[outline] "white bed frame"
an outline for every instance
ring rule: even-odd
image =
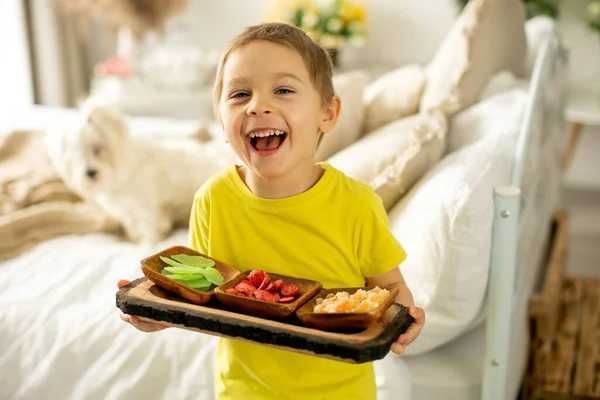
[[[538,267],[528,262],[526,251],[519,251],[519,244],[524,238],[523,222],[532,217],[535,222],[535,234],[546,236],[554,208],[547,196],[541,196],[546,201],[538,202],[540,184],[546,172],[541,161],[545,157],[559,157],[553,151],[549,150],[547,144],[565,132],[562,114],[563,104],[558,105],[558,113],[549,109],[549,82],[555,82],[567,60],[566,51],[558,34],[554,32],[540,48],[530,82],[529,99],[518,139],[509,185],[494,188],[494,216],[489,278],[487,295],[486,340],[481,400],[504,400],[508,398],[509,353],[511,344],[512,328],[517,308],[528,307],[528,288],[523,284],[525,274]],[[539,150],[539,158],[531,155],[535,149]],[[516,299],[526,299],[519,303]]]

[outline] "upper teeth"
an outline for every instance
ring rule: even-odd
[[[259,131],[250,133],[250,138],[259,137],[267,137],[273,135],[280,135],[285,134],[285,132],[278,130],[266,130],[264,131]]]

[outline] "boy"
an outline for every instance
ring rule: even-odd
[[[424,324],[424,310],[413,306],[412,296],[397,267],[406,257],[403,249],[390,232],[386,214],[380,199],[369,186],[352,179],[325,163],[314,163],[319,138],[333,129],[339,116],[342,103],[333,91],[331,62],[326,51],[299,29],[286,24],[264,24],[249,28],[231,42],[221,58],[214,90],[215,110],[228,142],[243,162],[243,166],[234,165],[206,182],[196,194],[190,220],[190,246],[239,269],[256,269],[322,281],[325,288],[368,286],[394,286],[399,288],[398,302],[407,306],[415,321],[393,345],[391,350],[399,354],[418,336]],[[375,399],[376,393],[372,363],[348,364],[235,340],[221,339],[218,344],[216,362],[216,389],[219,399],[245,400],[262,399]],[[141,322],[136,317],[122,316],[141,330],[154,331],[165,327]]]

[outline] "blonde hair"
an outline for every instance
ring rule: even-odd
[[[224,51],[218,64],[215,83],[213,91],[214,111],[217,116],[223,88],[223,69],[231,53],[237,49],[258,40],[268,41],[288,47],[297,51],[303,59],[313,84],[319,93],[323,104],[329,104],[335,94],[332,80],[333,72],[333,65],[329,54],[321,45],[314,41],[302,30],[292,25],[281,23],[265,23],[249,27],[230,42]]]

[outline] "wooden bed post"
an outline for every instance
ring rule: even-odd
[[[519,231],[521,190],[517,187],[511,186],[501,186],[494,189],[494,212],[491,261],[488,288],[488,309],[487,314],[485,359],[482,389],[482,400],[506,400],[507,390],[508,359],[511,331],[512,312],[513,308],[512,300],[515,289],[515,280]]]

